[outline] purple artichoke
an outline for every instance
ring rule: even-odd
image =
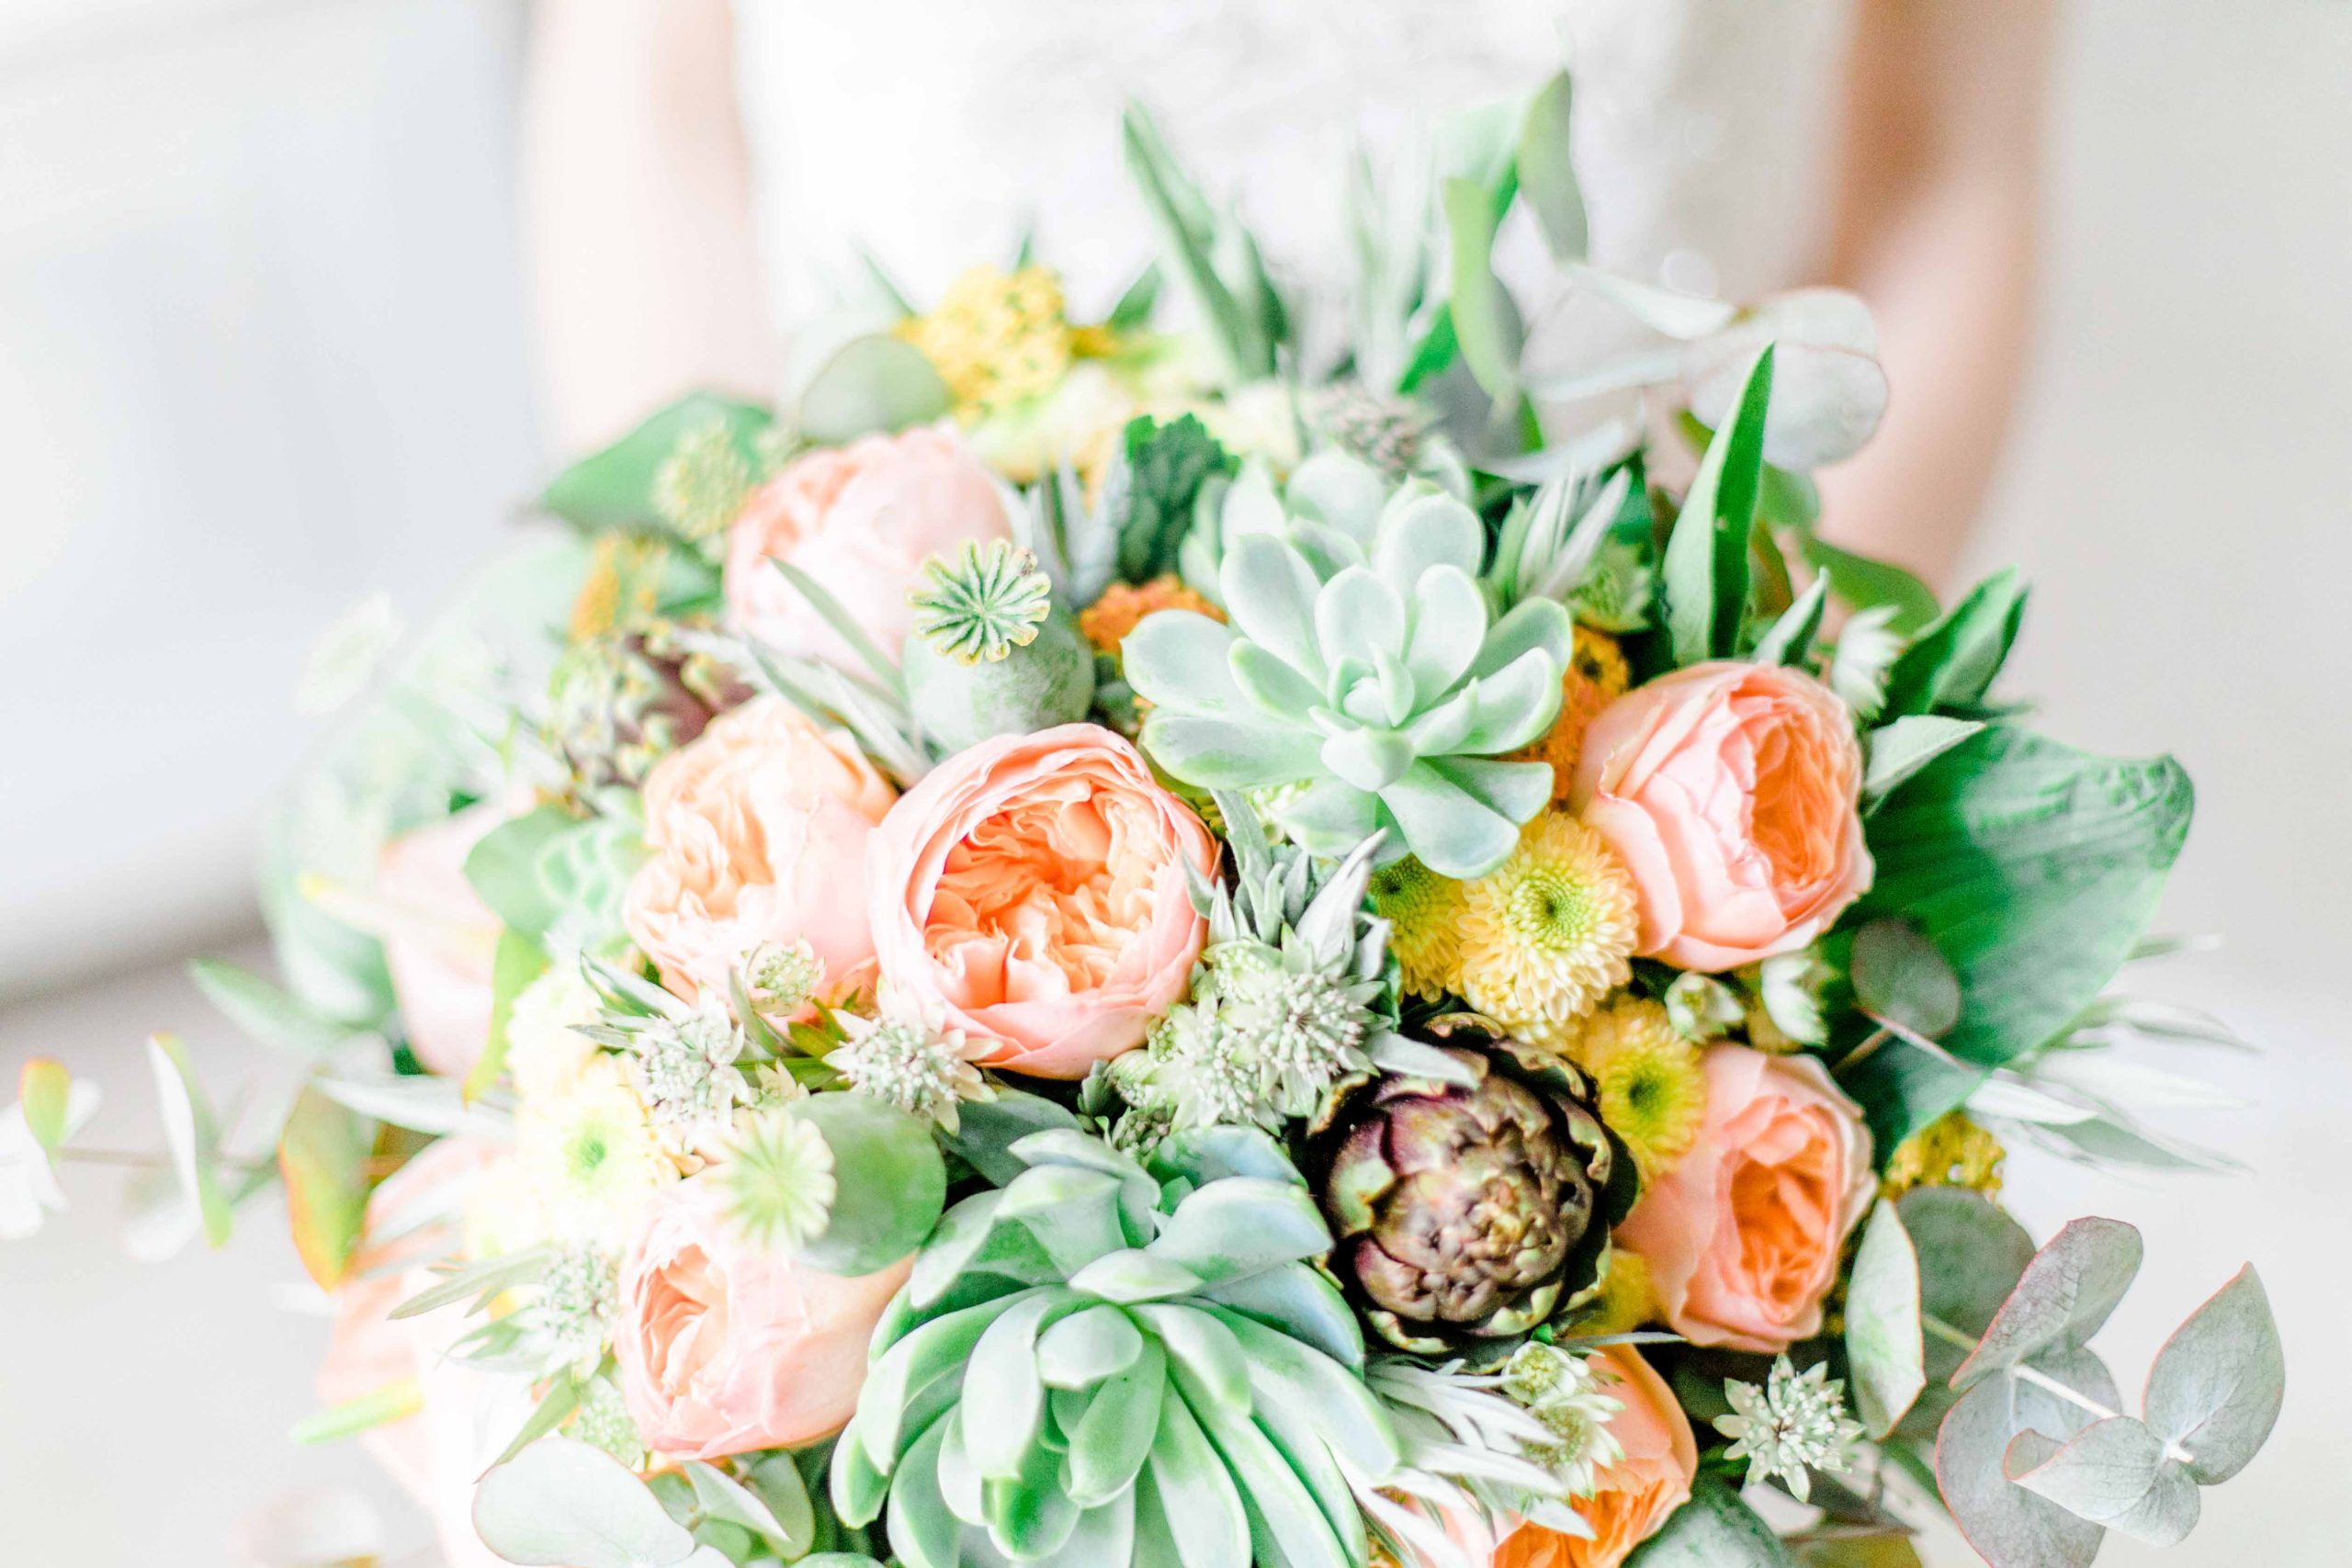
[[[1311,1133],[1303,1163],[1337,1239],[1329,1265],[1369,1325],[1402,1350],[1488,1360],[1561,1311],[1589,1299],[1599,1288],[1610,1232],[1630,1208],[1636,1189],[1631,1162],[1604,1128],[1575,1068],[1549,1053],[1502,1036],[1483,1020],[1459,1015],[1436,1024],[1437,1047],[1475,1075],[1475,1088],[1397,1074],[1360,1081],[1338,1092]]]

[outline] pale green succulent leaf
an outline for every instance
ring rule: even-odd
[[[1336,1285],[1311,1265],[1299,1264],[1254,1274],[1208,1287],[1202,1293],[1204,1299],[1229,1307],[1233,1312],[1306,1344],[1347,1368],[1361,1369],[1365,1353],[1361,1325]]]
[[[1302,1409],[1279,1407],[1261,1401],[1255,1406],[1255,1425],[1313,1499],[1329,1533],[1349,1563],[1363,1562],[1367,1549],[1364,1517],[1345,1477],[1314,1417]]]
[[[938,1491],[948,1511],[969,1526],[985,1521],[984,1482],[972,1461],[963,1438],[963,1412],[960,1406],[941,1423],[946,1434],[939,1453]]]
[[[962,1524],[941,1495],[941,1452],[951,1421],[944,1417],[933,1423],[917,1439],[909,1451],[905,1471],[889,1493],[887,1513],[891,1549],[910,1568],[958,1568]]]
[[[1012,1478],[984,1477],[983,1498],[989,1540],[999,1550],[1016,1562],[1033,1562],[1057,1552],[1073,1538],[1081,1510],[1060,1483],[1061,1455],[1041,1443],[1026,1452],[1020,1474]]]
[[[1258,644],[1237,640],[1227,654],[1231,682],[1258,712],[1270,717],[1300,721],[1306,713],[1324,700],[1322,692],[1273,653]]]
[[[858,1428],[854,1423],[837,1440],[830,1463],[829,1490],[835,1514],[847,1524],[860,1529],[880,1517],[891,1489],[889,1477],[874,1463],[862,1444]]]
[[[1342,854],[1370,836],[1378,826],[1375,798],[1337,779],[1324,778],[1283,803],[1279,814],[1282,824],[1304,846],[1316,853]]]
[[[1152,1157],[1152,1173],[1165,1182],[1182,1179],[1196,1189],[1230,1178],[1251,1178],[1305,1188],[1306,1180],[1272,1134],[1252,1127],[1220,1125],[1189,1129],[1174,1134],[1161,1144]]]
[[[1401,491],[1384,514],[1372,551],[1372,567],[1400,598],[1409,602],[1418,595],[1425,572],[1442,565],[1475,579],[1483,565],[1485,532],[1476,514],[1464,503],[1440,491],[1415,495]]]
[[[1379,792],[1381,803],[1396,820],[1411,852],[1438,874],[1462,879],[1483,875],[1501,863],[1517,842],[1517,824],[1480,802],[1429,763],[1422,761]]]
[[[1076,1528],[1065,1544],[1057,1551],[1038,1561],[1038,1568],[1097,1568],[1103,1564],[1126,1564],[1135,1557],[1136,1504],[1132,1492],[1125,1490],[1080,1515]]]
[[[1404,599],[1374,572],[1364,567],[1349,567],[1325,584],[1314,602],[1314,623],[1317,643],[1327,661],[1353,659],[1372,666],[1378,651],[1400,649],[1405,646],[1406,619]]]
[[[1381,702],[1380,722],[1389,728],[1402,726],[1412,716],[1417,702],[1417,684],[1403,659],[1389,648],[1379,648],[1374,651],[1374,667]]]
[[[1390,786],[1416,765],[1416,750],[1411,739],[1394,731],[1359,727],[1331,736],[1324,741],[1317,754],[1322,770],[1361,790],[1375,794]]]
[[[1284,491],[1291,511],[1328,525],[1368,547],[1387,497],[1388,484],[1377,469],[1350,454],[1328,449],[1306,458],[1293,474]]]
[[[1488,629],[1468,672],[1480,678],[1499,671],[1532,649],[1542,649],[1549,656],[1556,672],[1567,669],[1573,648],[1573,621],[1565,606],[1549,599],[1530,599],[1515,606]]]
[[[1320,1255],[1331,1247],[1329,1233],[1317,1206],[1305,1190],[1290,1182],[1239,1177],[1208,1182],[1188,1196],[1147,1250],[1155,1257],[1174,1261],[1212,1285]]]
[[[1125,1240],[1119,1215],[1121,1179],[1102,1171],[1061,1166],[1035,1166],[1008,1186],[998,1216],[1025,1224],[1063,1276],[1073,1274],[1099,1258],[1124,1247]]]
[[[1442,564],[1426,570],[1418,580],[1411,600],[1413,622],[1405,660],[1424,705],[1454,688],[1476,661],[1487,630],[1487,605],[1471,574]]]
[[[910,1399],[932,1381],[965,1364],[989,1328],[1014,1306],[1050,1299],[1048,1291],[1038,1289],[962,1309],[916,1327],[873,1363],[860,1393],[854,1427],[868,1459],[886,1473],[900,1450],[901,1419]]]
[[[1069,1278],[1071,1290],[1100,1300],[1124,1304],[1160,1301],[1193,1292],[1203,1284],[1199,1277],[1179,1264],[1138,1249],[1125,1249],[1102,1257]]]
[[[1328,671],[1317,643],[1313,609],[1322,584],[1306,559],[1286,543],[1267,536],[1248,536],[1232,543],[1220,572],[1223,597],[1236,630],[1299,670],[1309,680],[1323,681]]]
[[[1040,1375],[1049,1389],[1083,1390],[1121,1372],[1136,1361],[1144,1342],[1133,1321],[1119,1307],[1105,1304],[1091,1307],[1055,1323],[1038,1340],[1037,1361]]]
[[[1229,626],[1192,610],[1159,610],[1145,617],[1120,645],[1122,673],[1136,693],[1154,704],[1183,711],[1209,715],[1247,713],[1250,706],[1227,675],[1227,654],[1237,639]]]
[[[1297,1338],[1266,1326],[1240,1312],[1219,1309],[1216,1314],[1240,1343],[1248,1361],[1255,1407],[1262,1412],[1276,1405],[1308,1418],[1310,1427],[1361,1471],[1375,1478],[1384,1477],[1400,1462],[1401,1454],[1390,1418],[1358,1372],[1362,1349],[1350,1360],[1335,1359]]]
[[[1443,779],[1489,809],[1518,824],[1533,818],[1550,800],[1555,777],[1548,764],[1455,756],[1429,759],[1428,765]]]
[[[964,1433],[965,1444],[982,1477],[991,1481],[1019,1481],[1029,1450],[1038,1445],[1044,1412],[1044,1386],[1036,1363],[1036,1343],[1040,1334],[1060,1317],[1080,1308],[1084,1302],[1072,1292],[1044,1290],[1018,1298],[1013,1306],[988,1326],[975,1345],[964,1375],[964,1407],[985,1412],[988,1419]]]
[[[1196,1408],[1205,1404],[1246,1418],[1251,1404],[1247,1360],[1233,1332],[1208,1311],[1186,1304],[1161,1303],[1136,1306],[1134,1311],[1139,1325],[1158,1339],[1169,1354],[1177,1386]]]
[[[997,1223],[1001,1191],[978,1193],[949,1209],[917,1258],[909,1282],[909,1299],[917,1309],[936,1303],[962,1279],[973,1274],[993,1274],[1031,1285],[1049,1283],[1060,1278],[1046,1253],[1024,1225]]]
[[[1143,746],[1164,770],[1182,780],[1206,787],[1254,789],[1322,776],[1318,736],[1310,730],[1187,715],[1160,706],[1147,718],[1143,731]]]
[[[1241,1492],[1251,1529],[1253,1549],[1260,1562],[1286,1564],[1286,1568],[1353,1568],[1350,1559],[1311,1493],[1272,1442],[1245,1412],[1213,1406],[1194,1412],[1230,1471],[1242,1482]]]
[[[1336,528],[1310,519],[1294,519],[1283,533],[1287,540],[1313,570],[1318,579],[1327,581],[1351,567],[1362,567],[1367,564],[1366,551],[1359,541]]]
[[[1147,1472],[1161,1525],[1175,1543],[1177,1561],[1185,1568],[1251,1568],[1251,1539],[1249,1518],[1231,1475],[1183,1400],[1171,1398],[1164,1402],[1160,1426],[1148,1457]]]
[[[1143,1340],[1136,1361],[1125,1371],[1099,1385],[1076,1427],[1068,1429],[1070,1489],[1074,1499],[1091,1507],[1129,1488],[1141,1470],[1161,1425],[1163,1402],[1168,1393],[1166,1351],[1155,1341]]]

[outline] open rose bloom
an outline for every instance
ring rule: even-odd
[[[1082,724],[988,741],[949,760],[902,797],[874,837],[870,873],[875,943],[885,978],[918,1006],[935,1010],[973,1038],[997,1042],[986,1064],[1039,1077],[1070,1078],[1140,1043],[1152,1020],[1182,997],[1206,930],[1187,892],[1186,865],[1204,874],[1216,866],[1216,844],[1195,814],[1157,784],[1133,746],[1107,729]]]
[[[1806,947],[1870,885],[1873,869],[1858,809],[1863,761],[1850,710],[1825,686],[1798,671],[1742,661],[1692,665],[1648,682],[1605,707],[1584,734],[1573,795],[1577,810],[1634,874],[1641,898],[1638,952],[1687,970],[1718,972]]]
[[[1876,1189],[1870,1136],[1859,1108],[1836,1087],[1818,1059],[1804,1055],[1775,1056],[1741,1045],[1718,1045],[1702,1058],[1709,1099],[1705,1118],[1690,1154],[1649,1189],[1617,1234],[1622,1244],[1644,1257],[1667,1324],[1696,1344],[1771,1353],[1820,1332],[1823,1301],[1835,1281],[1844,1241],[1866,1213]]]

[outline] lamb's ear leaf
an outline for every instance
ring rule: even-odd
[[[1857,1409],[1871,1438],[1883,1438],[1899,1422],[1926,1386],[1920,1299],[1920,1261],[1895,1204],[1882,1200],[1871,1215],[1854,1262],[1849,1293],[1846,1342]]]
[[[2146,1421],[2162,1439],[2191,1453],[2187,1472],[2199,1484],[2215,1485],[2234,1476],[2264,1445],[2275,1424],[2282,1403],[2285,1374],[2283,1349],[2263,1284],[2250,1264],[2180,1325],[2158,1355],[2150,1374],[2145,1401]]]
[[[1668,1517],[1664,1526],[1626,1560],[1626,1568],[1794,1568],[1793,1559],[1768,1525],[1724,1483],[1709,1475],[1694,1483],[1690,1499]]]
[[[1756,517],[1763,468],[1763,437],[1772,382],[1773,347],[1768,344],[1749,365],[1733,414],[1712,436],[1668,542],[1664,570],[1668,630],[1675,663],[1686,666],[1733,654],[1747,601],[1749,537]]]

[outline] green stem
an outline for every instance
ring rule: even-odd
[[[2013,1376],[2101,1420],[2118,1418],[2120,1414],[2030,1365],[2020,1363],[2005,1369]],[[1971,1354],[1981,1343],[1978,1338],[1930,1314],[1921,1313],[1922,1329],[1929,1336]],[[2165,1456],[2183,1464],[2193,1462],[2193,1456],[2176,1442],[2166,1441]]]

